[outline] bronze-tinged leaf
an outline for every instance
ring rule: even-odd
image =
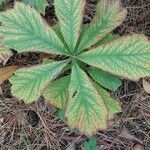
[[[101,40],[111,32],[122,23],[125,18],[127,14],[127,10],[121,6],[121,0],[100,0],[98,4],[97,5],[96,14],[93,20],[86,31],[85,32],[81,41],[78,48],[78,52],[79,52],[85,49],[90,47],[96,43]]]
[[[64,45],[53,30],[47,23],[43,21],[43,19],[39,13],[33,8],[29,6],[19,2],[15,2],[14,8],[5,12],[1,12],[0,15],[0,22],[1,20],[2,24],[0,27],[0,37],[3,37],[3,44],[9,48],[15,49],[19,52],[26,52],[33,51],[58,54],[63,54],[65,55],[67,53],[65,47],[64,49]]]
[[[55,0],[54,2],[57,18],[58,16],[60,27],[61,27],[61,31],[64,38],[67,44],[70,49],[71,52],[73,52],[80,34],[80,31],[83,20],[83,15],[85,3],[85,0]]]
[[[107,44],[103,45],[100,46],[89,51],[85,52],[78,56],[83,62],[87,63],[87,64],[111,73],[115,75],[125,77],[123,78],[128,78],[132,80],[137,80],[142,77],[150,76],[150,42],[147,38],[147,37],[141,34],[135,34],[133,35],[123,36]]]
[[[44,97],[49,103],[58,108],[63,109],[66,107],[66,103],[68,99],[69,95],[68,97],[68,88],[70,80],[70,76],[64,76],[66,77],[62,77],[52,82],[47,88],[44,92],[43,95]]]
[[[55,62],[52,63],[44,64],[37,65],[33,67],[28,67],[20,69],[17,70],[14,75],[9,79],[12,84],[11,92],[13,96],[14,96],[25,101],[26,103],[30,103],[37,100],[43,93],[46,88],[52,81],[56,79],[58,75],[62,72],[63,68],[67,65],[69,61],[67,60],[63,61]]]
[[[90,79],[87,75],[77,64],[78,63],[74,63],[72,70],[70,83],[69,88],[69,99],[67,103],[66,114],[66,118],[68,119],[68,123],[71,128],[75,128],[79,129],[82,133],[84,133],[89,136],[97,132],[97,130],[102,129],[102,130],[107,128],[108,112],[108,110],[102,97],[95,87],[92,83]]]

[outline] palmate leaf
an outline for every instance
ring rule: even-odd
[[[65,40],[69,47],[71,52],[73,52],[74,49],[77,41],[79,37],[80,33],[80,28],[82,24],[83,12],[84,10],[85,0],[55,0],[54,3],[55,8],[56,12],[57,17],[58,15],[59,22],[61,29],[63,35]]]
[[[4,43],[7,47],[15,49],[19,52],[36,51],[49,53],[62,54],[66,54],[65,49],[64,51],[64,46],[51,27],[48,26],[43,20],[38,12],[35,11],[34,8],[30,8],[30,6],[26,6],[25,4],[18,2],[16,2],[14,8],[14,9],[4,12],[0,13],[0,21],[2,22],[2,26],[0,28],[0,36],[4,36]]]
[[[68,52],[69,50],[68,46],[62,34],[61,29],[59,24],[55,24],[57,25],[53,26],[53,28],[55,32],[64,45],[67,50],[68,48]]]
[[[122,23],[125,18],[127,14],[126,8],[125,10],[121,5],[121,1],[119,0],[100,0],[100,1],[97,5],[96,14],[93,20],[89,26],[89,27],[85,32],[80,44],[78,48],[78,50],[79,52],[84,49],[88,48],[96,43],[100,40],[102,39],[118,26]]]
[[[65,42],[65,41],[61,31],[60,25],[58,24],[57,24],[53,26],[53,29],[59,38],[64,44]]]
[[[66,117],[68,120],[68,124],[69,124],[71,128],[77,128],[82,132],[87,133],[85,134],[90,135],[94,133],[99,129],[104,129],[107,127],[108,111],[101,96],[98,92],[94,86],[91,82],[89,78],[84,71],[83,72],[75,62],[72,69],[71,78],[71,79],[69,87],[69,99],[67,103],[66,113]]]
[[[114,40],[118,39],[119,37],[120,36],[116,34],[112,32],[113,33],[110,33],[102,39],[95,44],[94,43],[94,47],[97,47],[111,42]]]
[[[93,66],[109,72],[116,75],[131,79],[132,80],[137,80],[142,77],[149,76],[150,74],[150,43],[147,38],[143,35],[134,34],[136,35],[122,37],[112,42],[105,45],[100,46],[90,51],[83,53],[77,57],[86,63]]]
[[[60,62],[54,62],[50,64],[46,64],[34,66],[35,67],[25,68],[17,70],[14,76],[10,78],[10,80],[12,84],[12,94],[17,97],[26,101],[27,102],[32,102],[36,100],[42,95],[44,90],[48,85],[51,82],[60,74],[63,68],[67,65],[68,61],[64,61]]]
[[[43,95],[46,100],[54,106],[58,108],[63,109],[65,108],[66,104],[67,101],[69,96],[68,95],[68,89],[70,78],[71,77],[67,76],[56,80],[49,85],[46,90],[45,90]]]
[[[40,13],[44,14],[45,10],[45,9],[48,4],[47,0],[22,0],[23,3],[28,4],[29,4],[37,9]]]
[[[121,112],[121,108],[119,102],[118,101],[111,98],[109,93],[100,86],[101,85],[96,84],[95,85],[97,89],[101,95],[108,109],[109,113],[109,119],[113,119],[113,118],[115,114]]]
[[[120,79],[117,77],[111,74],[100,69],[99,69],[92,67],[90,67],[92,68],[88,70],[88,72],[93,79],[102,86],[110,90],[115,91],[117,90],[119,86],[121,86],[122,83]]]

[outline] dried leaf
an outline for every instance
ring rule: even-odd
[[[143,146],[140,144],[135,144],[133,148],[133,150],[144,150]]]
[[[150,94],[150,81],[148,81],[144,79],[143,80],[143,87],[146,92]]]
[[[6,66],[8,67],[4,67],[0,68],[0,85],[6,80],[13,75],[13,74],[18,68],[18,66]]]
[[[1,42],[0,44],[0,63],[3,63],[5,65],[8,60],[12,55],[12,52],[7,48],[2,46]]]
[[[124,127],[120,135],[118,136],[124,138],[125,138],[129,140],[137,141],[141,143],[143,142],[130,133],[130,131],[129,131]]]

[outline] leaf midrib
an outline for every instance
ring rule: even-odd
[[[50,45],[50,44],[45,37],[44,39],[42,35],[42,39],[40,36],[36,35],[34,31],[32,30],[33,31],[26,29],[28,28],[24,28],[22,25],[15,21],[11,19],[6,16],[5,16],[8,20],[13,22],[14,23],[26,32],[30,35],[34,36],[35,38],[39,39],[48,45]],[[55,49],[58,48],[58,49],[60,48],[56,45],[54,45],[54,43],[53,44],[55,47]],[[66,53],[65,51],[62,51],[62,55],[63,53],[67,54]],[[59,37],[58,38],[60,41]],[[7,27],[9,27],[8,25]],[[51,52],[50,51],[50,53],[51,53]]]
[[[87,92],[85,92],[85,90],[83,89],[85,89],[83,85],[84,84],[81,84],[79,83],[83,83],[82,82],[83,78],[82,80],[79,78],[78,78],[80,74],[79,75],[77,70],[76,69],[77,79],[79,84],[80,86],[78,87],[81,87],[77,90],[75,91],[79,91],[78,90],[83,92],[81,93],[85,93],[85,96]],[[93,105],[89,105],[88,101],[83,101],[83,99],[81,105],[80,103],[80,108],[84,105],[82,104],[86,105],[85,104],[84,102],[87,102],[88,103],[89,106],[89,108],[92,108],[90,109],[94,111],[92,112],[96,112],[94,113],[97,114],[97,115],[100,119],[101,117],[97,111],[91,106]],[[79,96],[81,96],[81,97],[80,101],[82,98],[82,96],[84,100],[83,94]],[[95,101],[95,102],[97,105],[99,104]],[[95,88],[95,90],[96,90],[96,89]],[[76,102],[77,102],[77,101],[76,100]],[[85,110],[86,110],[86,109],[85,108]]]

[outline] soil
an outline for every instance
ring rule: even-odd
[[[83,142],[89,138],[75,131],[70,131],[68,126],[58,118],[54,112],[54,108],[41,97],[35,102],[31,104],[27,104],[13,97],[10,92],[10,85],[9,81],[5,81],[0,88],[0,150],[70,150],[83,150]],[[110,121],[109,128],[105,131],[100,131],[95,135],[99,149],[102,150],[150,150],[150,95],[145,92],[142,85],[142,79],[137,82],[135,82],[124,79],[120,88],[116,92],[112,92],[111,95],[119,100],[122,106],[122,112],[116,115],[114,119]],[[122,0],[122,4],[127,8],[128,14],[121,26],[120,26],[114,31],[121,36],[132,33],[144,33],[148,37],[150,37],[150,0]],[[45,56],[44,54],[34,53],[18,54],[13,49],[13,56],[9,60],[6,65],[10,65],[14,64],[28,66],[34,65],[40,63]],[[98,0],[87,0],[87,4],[84,19],[84,23],[90,23],[95,13],[95,6]],[[48,0],[49,5],[46,9],[45,18],[50,25],[56,24],[57,20],[52,0]],[[7,5],[12,8],[13,1],[9,0]],[[59,56],[48,56],[56,59],[60,59]]]

